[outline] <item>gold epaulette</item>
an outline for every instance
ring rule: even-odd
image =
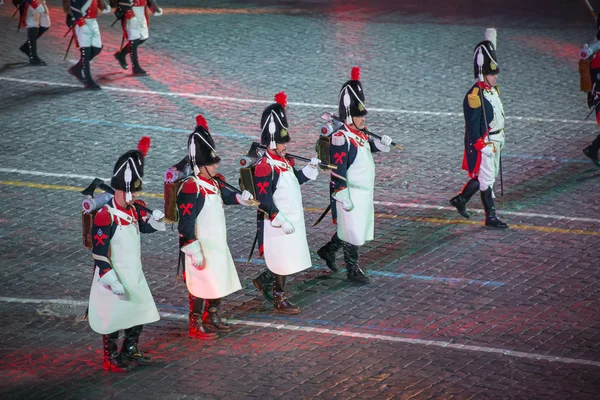
[[[496,85],[495,88],[497,92],[498,95],[500,95],[500,92],[499,85]]]
[[[479,89],[478,87],[474,87],[471,93],[468,94],[468,101],[469,107],[474,108],[479,108],[481,105],[481,99],[479,93]]]

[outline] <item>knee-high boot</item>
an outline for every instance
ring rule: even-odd
[[[132,71],[133,75],[138,76],[143,76],[148,75],[146,71],[142,69],[139,63],[138,48],[143,41],[139,39],[130,41],[130,53],[132,64]]]
[[[285,286],[286,276],[272,273],[274,277],[273,287],[274,307],[274,311],[284,314],[297,314],[301,312],[301,309],[289,301],[286,296]]]
[[[93,90],[98,90],[102,88],[91,78],[90,62],[92,58],[92,47],[80,47],[81,55],[81,59],[83,82],[86,89]]]
[[[213,299],[209,300],[206,300],[207,304],[207,309],[204,313],[203,318],[203,322],[206,327],[210,330],[216,332],[231,332],[232,329],[230,325],[224,322],[221,318],[218,313],[221,303],[221,299]]]
[[[189,317],[189,336],[204,340],[218,339],[218,334],[210,331],[204,326],[202,317],[206,310],[206,301],[203,299],[195,297],[190,292],[189,297],[190,310]]]
[[[18,49],[29,57],[29,61],[31,65],[42,66],[48,65],[44,61],[39,58],[37,54],[37,39],[49,28],[40,28],[27,28],[27,41]]]
[[[125,330],[125,339],[124,339],[120,355],[121,355],[122,359],[129,361],[134,362],[138,365],[143,366],[152,365],[152,357],[145,355],[139,351],[138,347],[139,337],[143,329],[143,325],[139,325]]]
[[[458,195],[454,197],[449,200],[450,204],[456,208],[460,215],[468,219],[470,216],[466,209],[466,204],[479,189],[479,183],[477,179],[470,179],[465,185],[462,190]]]
[[[484,208],[486,217],[485,218],[485,226],[498,229],[507,229],[508,225],[497,218],[495,210],[493,197],[492,194],[492,188],[488,187],[485,191],[481,191],[481,198]]]
[[[103,367],[105,370],[115,372],[131,372],[131,366],[122,360],[120,355],[117,350],[118,346],[117,345],[119,331],[109,334],[102,335],[103,341],[104,358]]]
[[[364,284],[367,284],[371,282],[371,279],[366,275],[364,273],[358,264],[358,246],[350,244],[351,243],[344,242],[344,258],[346,265],[347,274],[347,278],[351,281]]]
[[[344,242],[340,239],[339,239],[337,233],[332,236],[331,240],[317,251],[318,256],[325,261],[327,266],[330,270],[334,272],[340,271],[336,264],[336,253],[339,249],[343,247]]]
[[[252,281],[255,287],[261,292],[265,299],[272,303],[273,303],[273,282],[274,278],[269,269],[265,269],[259,276]]]

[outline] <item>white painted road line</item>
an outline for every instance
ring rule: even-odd
[[[266,100],[218,96],[204,95],[182,92],[168,92],[118,87],[103,85],[103,89],[109,91],[176,97],[184,97],[224,102],[252,103],[253,104],[271,104],[272,100]],[[428,115],[441,116],[462,117],[463,113],[453,112],[439,112],[419,110],[412,110],[381,108],[369,107],[369,111],[396,114]],[[525,121],[549,123],[547,122],[590,125],[595,125],[596,121],[561,119],[520,116],[506,116],[507,121],[511,119]],[[55,86],[80,88],[82,86],[77,84],[15,78],[4,77],[0,77],[0,81],[4,81],[25,84]],[[288,105],[302,107],[334,110],[338,108],[338,105],[334,105],[300,102],[288,102]]]
[[[396,336],[372,334],[341,330],[321,328],[308,326],[275,323],[232,319],[226,320],[233,325],[242,325],[270,329],[297,331],[337,336],[357,338],[415,345],[420,346],[438,347],[469,352],[480,352],[492,354],[499,354],[511,357],[542,361],[586,365],[600,367],[600,361],[555,356],[524,352],[484,346],[468,345],[443,341],[408,338]],[[0,297],[0,302],[15,303],[54,304],[74,306],[87,306],[87,301],[56,299],[43,299]],[[188,316],[185,314],[166,312],[161,312],[161,317],[166,319],[181,320],[187,320]]]

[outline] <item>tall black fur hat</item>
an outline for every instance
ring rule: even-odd
[[[142,180],[144,173],[144,159],[151,145],[151,139],[147,136],[143,136],[138,143],[137,150],[130,150],[120,156],[113,169],[113,175],[111,179],[111,186],[116,190],[121,190],[126,192],[126,201],[131,201],[131,192],[137,192],[142,190]]]
[[[500,70],[496,53],[496,30],[493,28],[487,28],[485,34],[485,40],[477,44],[474,50],[473,60],[474,66],[474,77],[483,82],[483,75],[493,75],[498,74]]]
[[[365,99],[364,91],[360,79],[360,68],[355,66],[351,71],[351,80],[348,81],[343,85],[339,95],[339,118],[347,124],[352,124],[352,117],[367,115],[367,111],[364,103]]]
[[[190,165],[195,171],[200,167],[215,164],[221,160],[216,151],[216,147],[213,139],[209,131],[207,122],[201,114],[196,117],[196,128],[193,133],[189,135],[188,142],[188,153]]]
[[[263,112],[261,118],[261,144],[267,146],[271,149],[275,149],[277,143],[288,143],[291,139],[288,131],[289,125],[287,119],[286,106],[287,108],[287,96],[283,91],[278,93],[274,97],[275,103],[268,106]]]

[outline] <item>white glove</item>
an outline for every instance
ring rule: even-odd
[[[481,153],[486,156],[489,157],[493,157],[494,153],[494,150],[493,145],[486,145],[486,146],[482,148]]]
[[[302,170],[303,174],[308,178],[311,180],[315,180],[317,177],[319,173],[319,168],[318,168],[321,162],[318,157],[312,157],[309,163]]]
[[[351,211],[353,208],[353,204],[350,198],[349,189],[345,188],[336,193],[335,192],[332,196],[336,201],[340,202],[343,209],[343,210],[347,211]]]
[[[106,4],[106,9],[102,10],[102,14],[107,14],[111,13],[111,8],[109,4]]]
[[[197,240],[181,248],[182,251],[191,258],[192,264],[196,269],[201,270],[205,267],[203,265],[204,263],[204,258],[201,251],[200,244],[198,240]]]
[[[252,194],[249,191],[245,190],[240,194],[236,194],[236,198],[239,203],[246,206],[252,205],[251,199],[252,201],[254,198]]]
[[[295,232],[295,229],[292,223],[280,212],[276,215],[276,216],[271,222],[271,226],[276,227],[281,227],[285,234],[291,234]]]
[[[161,16],[163,13],[162,9],[160,8],[152,15],[157,16]]]
[[[391,143],[392,142],[392,138],[386,135],[383,135],[380,140],[381,143],[385,146],[389,146]]]
[[[112,268],[111,270],[98,279],[98,282],[104,286],[108,286],[112,290],[113,294],[118,295],[125,295],[125,290],[123,286],[119,281],[115,272]]]
[[[390,150],[390,145],[392,141],[391,137],[387,136],[388,135],[384,135],[379,139],[375,139],[373,142],[378,150],[382,152],[389,152]]]
[[[165,223],[161,221],[165,216],[165,215],[162,211],[158,210],[154,210],[152,213],[151,217],[149,218],[148,222],[155,230],[160,231],[165,231],[166,227]]]
[[[44,6],[41,4],[36,8],[36,12],[39,14],[43,14],[46,11]]]

